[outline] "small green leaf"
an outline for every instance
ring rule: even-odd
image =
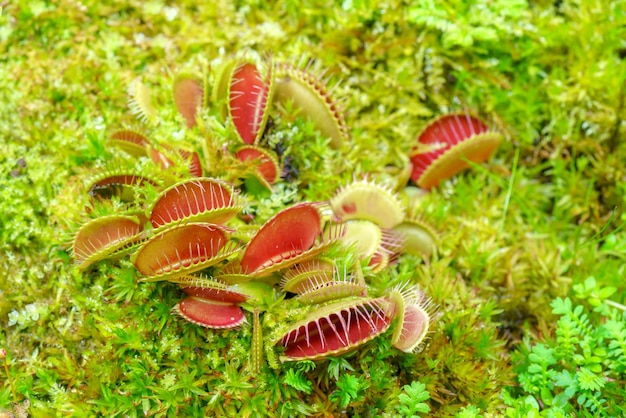
[[[597,390],[603,388],[605,385],[605,379],[601,376],[599,376],[591,371],[590,369],[582,366],[576,374],[577,379],[581,388],[587,390]]]
[[[349,374],[342,374],[337,382],[337,389],[328,398],[334,401],[339,401],[339,403],[342,408],[346,408],[350,403],[359,397],[359,392],[365,388],[366,384],[357,377]]]
[[[552,301],[551,306],[553,308],[552,313],[557,314],[566,315],[572,311],[572,304],[570,299],[568,298],[564,299],[560,298],[557,298]]]
[[[300,371],[297,371],[292,368],[287,371],[283,381],[288,385],[294,388],[299,391],[309,394],[312,392],[312,383],[306,377],[302,376]]]
[[[333,377],[334,380],[338,380],[341,371],[344,370],[354,371],[354,368],[350,364],[345,358],[337,357],[331,357],[328,364],[328,374]]]
[[[561,387],[565,387],[565,394],[570,398],[574,396],[578,389],[578,383],[574,376],[573,376],[566,370],[563,371],[555,375],[555,385]]]
[[[418,417],[418,414],[424,414],[430,412],[430,407],[424,402],[431,397],[424,384],[418,381],[414,381],[411,385],[405,385],[403,389],[407,393],[400,394],[398,398],[400,402],[399,411],[403,416],[410,417]]]

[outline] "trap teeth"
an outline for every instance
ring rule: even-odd
[[[441,181],[448,179],[469,166],[469,162],[479,163],[487,160],[497,148],[502,139],[502,135],[492,131],[478,118],[466,113],[452,113],[437,118],[427,125],[419,136],[413,153],[410,158],[413,165],[411,179],[420,187],[427,189],[437,186]]]
[[[346,270],[341,273],[335,269],[330,276],[326,271],[322,274],[310,277],[301,287],[296,298],[299,301],[306,304],[313,304],[327,302],[353,296],[365,296],[367,291],[365,283],[359,275],[360,271],[353,273]]]
[[[343,221],[355,219],[369,220],[384,228],[390,228],[402,222],[404,218],[404,210],[401,202],[398,196],[388,188],[379,184],[363,180],[359,180],[351,183],[340,189],[330,201],[333,213]]]
[[[284,291],[299,294],[305,291],[309,288],[313,286],[313,283],[326,282],[332,280],[334,268],[334,263],[329,260],[314,258],[297,264],[288,269],[283,275],[281,285]]]
[[[396,314],[397,324],[391,339],[393,347],[408,353],[412,352],[422,343],[428,332],[431,320],[431,302],[422,292],[417,286],[404,285],[397,288],[389,293],[388,298],[396,306]]]
[[[196,325],[208,328],[217,329],[229,329],[239,326],[245,322],[245,316],[241,308],[235,304],[219,302],[201,297],[193,296],[187,296],[172,309],[172,312],[180,316],[186,320]]]
[[[189,223],[174,226],[160,233],[153,236],[140,247],[133,259],[134,264],[144,277],[143,281],[156,281],[165,280],[203,270],[226,259],[238,251],[238,245],[228,241],[227,231],[223,226],[205,223]]]
[[[306,319],[295,324],[288,329],[275,344],[283,350],[282,361],[292,361],[309,359],[313,360],[330,356],[342,354],[358,347],[386,331],[389,327],[395,313],[395,305],[385,298],[357,298],[349,300],[345,300],[325,305],[311,312]]]
[[[328,89],[324,83],[305,68],[300,68],[287,64],[277,65],[276,100],[283,103],[292,103],[305,118],[309,119],[322,134],[331,140],[330,145],[337,150],[350,138],[343,114],[336,101],[332,98]]]
[[[249,173],[257,179],[265,189],[271,190],[274,183],[279,179],[281,171],[277,156],[272,151],[257,146],[249,145],[244,145],[239,148],[236,153],[236,158],[245,163],[250,164],[250,169]]]
[[[142,226],[138,217],[122,215],[111,215],[95,219],[83,225],[78,231],[74,239],[72,249],[74,258],[78,264],[79,268],[84,269],[93,263],[101,260],[125,254],[125,249],[131,247],[142,239]]]
[[[186,222],[204,222],[218,224],[224,224],[237,215],[241,208],[238,202],[238,195],[233,186],[225,182],[209,178],[197,178],[180,182],[163,191],[159,196],[150,211],[150,222],[154,228],[164,228],[175,223]]]
[[[110,136],[108,142],[129,154],[136,157],[147,156],[148,150],[150,143],[147,137],[141,132],[129,129],[122,129],[114,132]]]
[[[232,70],[228,92],[228,109],[229,115],[239,137],[243,143],[250,145],[257,143],[262,135],[269,116],[268,109],[273,97],[273,66],[269,64],[267,74],[264,78],[257,66],[250,62],[243,62],[236,66]]]

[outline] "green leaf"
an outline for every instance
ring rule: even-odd
[[[572,312],[572,304],[570,298],[561,299],[563,298],[557,298],[552,301],[551,306],[554,309],[551,311],[555,314],[559,314],[564,315],[568,314]]]
[[[600,289],[598,293],[598,297],[601,299],[607,299],[613,295],[617,290],[617,287],[608,286]]]
[[[545,345],[540,343],[533,347],[530,355],[529,353],[529,358],[532,362],[547,368],[547,366],[552,365],[556,363],[556,359],[554,356],[554,349],[550,348]],[[536,365],[530,365],[529,371],[531,367],[534,370],[531,372],[540,372],[541,370],[534,366]]]
[[[600,389],[604,387],[606,382],[603,376],[600,376],[594,373],[586,367],[581,367],[576,374],[577,379],[581,388],[587,390],[596,390]]]
[[[574,396],[578,390],[578,383],[575,377],[566,370],[563,371],[555,375],[555,385],[560,387],[564,387],[566,391],[564,391],[568,398],[570,398]]]
[[[341,371],[344,370],[354,371],[354,369],[351,365],[345,358],[339,357],[333,357],[329,359],[328,368],[328,374],[333,377],[334,380],[338,380]]]
[[[294,388],[299,391],[309,394],[312,392],[312,382],[307,379],[306,377],[302,376],[300,371],[297,371],[292,368],[287,371],[283,381],[288,385]]]
[[[400,394],[398,398],[400,402],[399,411],[403,416],[410,417],[415,417],[420,416],[417,414],[424,414],[429,412],[430,408],[424,401],[431,397],[424,384],[418,381],[414,381],[409,385],[405,385],[403,388],[406,393]]]
[[[455,418],[482,418],[482,415],[480,413],[480,408],[477,407],[472,405],[468,405],[468,406],[462,408],[455,416]]]
[[[357,377],[350,374],[342,374],[337,382],[337,389],[328,398],[334,401],[339,401],[339,403],[342,408],[346,408],[350,403],[359,397],[359,392],[365,388],[366,384]]]

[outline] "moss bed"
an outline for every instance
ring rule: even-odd
[[[341,2],[306,0],[256,1],[18,1],[0,2],[0,416],[304,416],[613,417],[626,415],[626,237],[624,208],[626,188],[626,5],[625,1],[530,1],[516,0],[425,2],[350,0]],[[270,141],[282,145],[296,166],[268,194],[255,199],[255,217],[262,222],[293,202],[327,200],[338,187],[358,178],[396,182],[419,133],[431,119],[450,112],[469,111],[485,119],[504,139],[493,157],[432,188],[420,208],[421,216],[438,231],[438,249],[430,259],[405,255],[382,273],[369,275],[370,286],[380,290],[403,279],[421,287],[436,308],[427,338],[418,353],[406,354],[392,347],[388,333],[345,355],[317,361],[263,362],[260,373],[250,373],[253,316],[247,312],[248,323],[234,330],[206,330],[169,313],[182,294],[172,283],[143,283],[130,260],[103,261],[82,272],[75,265],[68,244],[86,215],[85,179],[98,174],[119,157],[108,141],[110,133],[122,127],[144,127],[156,140],[204,149],[204,156],[214,155],[230,132],[215,109],[203,113],[204,129],[185,130],[171,98],[174,76],[190,72],[214,84],[218,65],[231,57],[262,61],[270,57],[276,62],[301,63],[312,59],[333,88],[351,135],[350,145],[338,150],[288,104],[273,111]],[[141,121],[128,109],[129,87],[138,80],[151,91],[157,122]],[[264,314],[265,328],[290,316],[285,306]],[[217,176],[230,169],[216,162],[210,168]]]

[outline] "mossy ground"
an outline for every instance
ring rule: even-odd
[[[0,408],[36,416],[142,415],[277,416],[393,416],[419,412],[423,400],[433,416],[529,416],[533,411],[552,416],[617,416],[625,412],[626,336],[624,329],[626,234],[624,230],[626,82],[626,4],[622,1],[516,1],[438,2],[365,1],[193,2],[129,1],[89,2],[0,1],[0,348],[5,348],[8,375],[0,368]],[[269,53],[278,61],[311,57],[343,83],[333,92],[342,102],[356,149],[346,158],[328,149],[327,142],[298,118],[277,117],[275,131],[282,132],[295,159],[301,162],[298,191],[286,184],[258,210],[266,218],[284,205],[284,196],[313,200],[330,198],[337,185],[399,163],[428,119],[449,111],[469,109],[489,120],[506,138],[491,162],[477,166],[434,189],[425,202],[425,215],[441,234],[438,255],[428,262],[409,256],[370,284],[379,288],[407,278],[421,286],[439,307],[425,349],[411,356],[392,349],[387,338],[378,338],[348,356],[324,361],[267,366],[255,377],[248,370],[251,327],[230,331],[206,331],[169,315],[181,292],[173,284],[139,283],[135,270],[127,261],[104,263],[85,273],[75,269],[64,244],[84,209],[80,181],[107,159],[106,137],[114,129],[136,121],[127,110],[127,87],[138,76],[154,90],[160,107],[173,109],[169,93],[174,74],[183,71],[201,72],[227,55],[246,53],[253,56]],[[179,140],[180,119],[172,109],[155,134]],[[430,398],[422,398],[415,382],[424,384]],[[569,326],[563,318],[579,319],[580,327]],[[563,346],[568,329],[573,342]],[[561,298],[571,299],[571,313]]]

